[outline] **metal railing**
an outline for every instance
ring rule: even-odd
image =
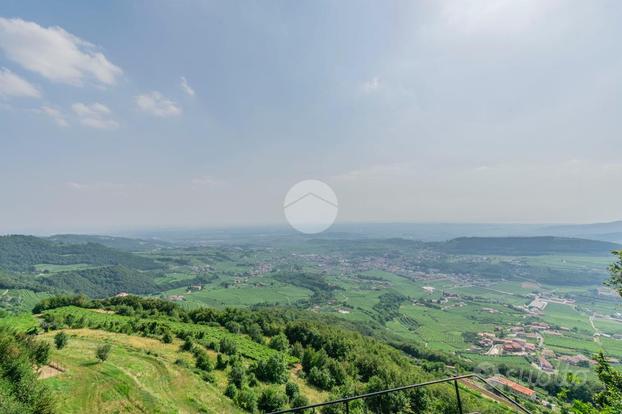
[[[329,406],[337,406],[342,405],[346,414],[350,414],[350,401],[363,400],[374,397],[401,391],[420,388],[437,384],[448,383],[453,382],[456,395],[457,406],[459,414],[464,414],[460,393],[459,380],[474,379],[481,381],[493,390],[498,396],[502,397],[521,412],[525,414],[532,414],[516,400],[504,392],[492,385],[482,377],[476,374],[468,374],[435,380],[422,383],[414,384],[353,396],[331,401],[277,411],[269,414],[300,413],[305,412],[316,413],[316,409]]]

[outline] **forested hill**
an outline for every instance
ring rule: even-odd
[[[171,247],[171,244],[160,240],[147,240],[113,236],[95,235],[63,234],[49,236],[47,240],[60,243],[69,244],[81,244],[96,243],[111,248],[128,252],[138,252],[151,251],[163,248]]]
[[[0,236],[0,268],[12,271],[29,272],[33,270],[34,265],[43,263],[60,265],[75,264],[87,264],[103,266],[116,265],[121,265],[131,268],[143,270],[155,269],[161,266],[154,260],[129,253],[120,251],[95,243],[73,244],[58,243],[48,240],[32,236],[14,235]]]
[[[454,239],[438,245],[441,250],[447,253],[458,254],[497,255],[520,256],[527,256],[550,255],[566,254],[607,256],[614,250],[622,250],[622,245],[615,243],[585,239],[542,236],[544,237],[463,237]]]

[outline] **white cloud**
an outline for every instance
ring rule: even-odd
[[[381,84],[380,78],[378,77],[373,77],[363,83],[363,91],[366,93],[372,93],[376,91],[380,88]]]
[[[98,84],[113,85],[122,73],[121,69],[113,64],[92,44],[72,34],[57,26],[45,28],[35,23],[16,18],[8,19],[0,17],[0,47],[9,59],[29,70],[35,72],[52,81],[76,85],[82,85],[87,81],[92,81]]]
[[[37,98],[41,96],[39,90],[29,82],[15,74],[11,71],[5,68],[0,68],[0,96],[28,97]]]
[[[160,93],[156,91],[143,94],[136,97],[136,105],[143,111],[159,117],[164,117],[177,116],[182,113],[182,109],[174,102],[166,98]]]
[[[182,89],[186,94],[190,96],[194,96],[195,95],[195,91],[194,90],[188,83],[186,78],[182,76],[180,79],[181,79],[180,85]]]
[[[42,106],[39,111],[39,112],[44,114],[48,116],[53,119],[58,126],[65,127],[70,126],[66,119],[62,111],[57,108],[49,106]]]
[[[111,118],[112,113],[108,107],[100,103],[85,104],[83,103],[75,103],[71,106],[73,111],[80,119],[81,124],[92,128],[103,129],[114,129],[119,126],[118,122],[112,119]]]

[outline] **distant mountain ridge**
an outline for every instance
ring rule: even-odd
[[[622,243],[622,220],[620,221],[616,221],[604,223],[600,223],[572,225],[561,225],[547,226],[540,229],[539,232],[543,234],[570,237],[574,237]]]
[[[79,244],[96,243],[111,248],[131,252],[139,252],[171,247],[171,244],[163,241],[155,240],[145,240],[143,239],[104,235],[61,234],[49,236],[47,239],[55,242],[69,244]]]
[[[622,245],[610,242],[577,238],[545,236],[537,236],[535,237],[461,237],[440,244],[440,249],[447,253],[462,254],[504,255],[515,256],[529,256],[563,254],[607,256],[614,250],[622,250]]]

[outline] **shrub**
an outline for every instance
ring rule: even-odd
[[[96,357],[99,361],[103,362],[107,360],[109,356],[109,354],[111,350],[111,345],[109,344],[105,344],[100,346],[96,349]]]
[[[185,360],[181,359],[176,359],[174,363],[179,366],[187,368],[189,368],[189,366],[187,362]]]
[[[298,385],[292,382],[287,382],[285,386],[285,392],[291,402],[293,398],[294,398],[300,394],[300,391]]]
[[[274,387],[270,387],[263,390],[258,400],[258,407],[261,411],[268,412],[276,411],[284,408],[287,403],[287,399],[286,395],[279,390]]]
[[[335,384],[335,383],[328,370],[324,368],[313,367],[310,371],[308,377],[309,382],[314,385],[322,389],[326,390],[330,390]]]
[[[68,336],[64,333],[66,332],[61,331],[54,336],[54,342],[57,349],[63,349],[66,345],[68,341]]]
[[[216,368],[222,370],[226,368],[228,362],[226,358],[222,355],[224,354],[219,353],[217,356]]]
[[[182,344],[180,349],[183,351],[189,352],[193,350],[194,344],[190,336],[186,337],[183,344]]]
[[[283,355],[279,354],[280,355],[274,355],[265,360],[257,362],[254,368],[254,371],[257,377],[261,380],[273,383],[284,383],[288,380],[287,363]]]
[[[248,384],[250,387],[254,387],[258,385],[259,383],[259,382],[255,374],[251,372],[247,374],[247,378]]]
[[[229,338],[222,338],[220,342],[220,351],[228,355],[232,355],[236,353],[237,353],[237,345],[235,341]]]
[[[195,356],[196,360],[195,364],[198,369],[208,372],[212,371],[214,368],[214,366],[206,352],[200,351],[201,352],[196,352]]]
[[[49,414],[56,412],[53,399],[46,385],[37,379],[33,364],[40,364],[45,353],[43,349],[49,350],[49,344],[44,347],[39,347],[37,342],[31,337],[15,333],[5,328],[0,328],[0,412],[7,413],[26,413]]]
[[[167,331],[163,334],[162,338],[162,342],[168,344],[172,343],[173,342],[173,338],[170,332],[168,331]]]
[[[246,387],[241,390],[238,393],[235,401],[238,406],[246,411],[253,413],[257,410],[257,397],[255,393],[252,389]]]
[[[241,364],[237,363],[238,364],[233,365],[229,374],[229,382],[235,386],[240,389],[245,385],[246,379],[246,370]]]
[[[237,393],[237,389],[235,385],[233,384],[229,384],[225,390],[224,395],[232,399],[233,399],[236,397]]]
[[[210,383],[214,383],[216,380],[216,378],[213,373],[209,372],[202,372],[201,374],[201,378],[206,382]]]
[[[288,351],[289,347],[289,343],[287,337],[282,333],[272,337],[272,338],[269,344],[270,348],[283,352]]]
[[[234,321],[229,321],[225,323],[225,327],[228,331],[232,333],[237,334],[241,332],[241,328],[240,324]]]

